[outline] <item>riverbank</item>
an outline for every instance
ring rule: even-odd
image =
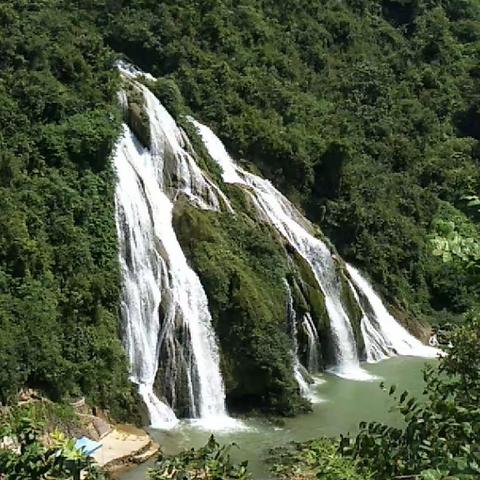
[[[114,474],[126,470],[135,465],[145,462],[154,456],[160,449],[159,445],[153,441],[145,431],[129,425],[119,425],[114,427],[111,431],[100,440],[102,447],[96,452],[92,456],[97,464],[105,471]]]
[[[111,474],[125,470],[147,461],[154,456],[160,449],[159,444],[155,442],[145,430],[138,428],[131,424],[117,424],[110,417],[108,412],[91,406],[82,398],[72,403],[56,403],[42,396],[40,392],[30,389],[26,389],[19,394],[17,405],[6,407],[0,407],[0,422],[6,425],[14,425],[19,418],[28,417],[41,431],[40,441],[46,447],[52,446],[54,442],[52,434],[56,432],[62,432],[67,438],[78,439],[84,437],[102,445],[92,456],[96,463],[106,472]],[[19,448],[17,443],[10,437],[0,435],[0,449],[7,449],[15,451]]]
[[[75,439],[83,435],[98,442],[102,446],[92,456],[96,464],[104,471],[112,475],[147,461],[155,455],[160,449],[158,443],[154,442],[146,431],[131,424],[115,424],[109,417],[108,413],[100,410],[91,408],[84,400],[70,405],[74,408],[77,420],[81,426],[74,434]]]

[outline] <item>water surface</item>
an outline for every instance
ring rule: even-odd
[[[406,389],[418,395],[422,394],[424,385],[422,371],[423,365],[436,361],[407,357],[395,357],[376,364],[365,364],[361,366],[378,379],[373,381],[354,381],[327,374],[321,375],[314,393],[320,402],[314,404],[312,413],[285,420],[283,427],[277,427],[266,421],[258,418],[243,419],[244,430],[218,432],[214,434],[220,443],[236,442],[240,448],[232,450],[232,455],[236,461],[248,459],[250,471],[254,474],[255,480],[266,480],[270,478],[264,460],[270,448],[282,445],[294,440],[303,441],[322,436],[337,436],[341,434],[358,432],[358,423],[363,420],[370,421],[374,420],[400,426],[402,421],[400,415],[391,408],[395,406],[387,394],[378,387],[382,379],[387,386],[395,384],[401,389]],[[183,423],[178,429],[166,432],[151,429],[151,434],[167,454],[176,453],[183,449],[202,446],[208,439],[210,432],[196,426]],[[154,463],[147,463],[121,475],[121,480],[144,480],[148,469]]]

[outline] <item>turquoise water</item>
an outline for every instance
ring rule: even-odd
[[[250,418],[242,419],[243,429],[235,431],[213,432],[220,443],[235,442],[241,448],[232,450],[232,455],[237,461],[248,460],[250,469],[256,480],[266,480],[270,478],[264,461],[269,449],[289,442],[293,440],[303,441],[322,436],[337,436],[341,434],[358,432],[358,423],[363,420],[370,421],[374,420],[388,423],[392,425],[401,425],[401,418],[397,411],[392,410],[394,403],[389,399],[388,394],[378,387],[382,379],[387,386],[395,384],[401,389],[405,389],[420,396],[423,391],[423,384],[422,368],[425,364],[435,362],[417,358],[397,357],[375,364],[364,364],[364,369],[377,376],[378,380],[366,382],[353,381],[326,374],[319,377],[319,383],[314,389],[320,403],[314,404],[312,413],[285,420],[283,427],[277,427],[266,421],[258,418]],[[176,453],[182,449],[200,446],[207,442],[210,432],[185,423],[175,430],[166,432],[152,430],[151,434],[160,445],[165,453]],[[144,480],[148,469],[154,463],[147,463],[127,472],[120,477],[121,480]]]

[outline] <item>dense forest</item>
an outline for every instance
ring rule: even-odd
[[[53,399],[74,399],[85,395],[94,403],[110,409],[113,417],[131,417],[136,403],[120,338],[119,311],[121,285],[114,214],[115,173],[109,160],[120,131],[121,114],[116,101],[121,80],[113,62],[123,57],[163,80],[158,94],[172,114],[191,113],[212,127],[243,166],[269,178],[330,237],[341,254],[367,271],[400,316],[423,319],[435,324],[458,322],[478,303],[479,214],[477,205],[480,182],[480,5],[474,0],[332,0],[312,1],[144,0],[6,0],[0,4],[0,356],[0,403],[6,403],[25,385],[40,389]],[[239,260],[253,270],[263,271],[255,255]],[[219,240],[235,248],[236,232],[232,226],[228,238]],[[274,258],[277,250],[265,247],[264,256]]]
[[[443,222],[453,222],[460,236],[477,237],[476,211],[469,208],[465,197],[479,193],[479,78],[479,5],[473,1],[421,0],[350,1],[270,2],[243,1],[173,2],[128,1],[112,2],[98,12],[97,20],[109,46],[154,74],[174,80],[192,111],[216,130],[236,157],[250,161],[321,225],[343,255],[364,266],[384,290],[389,299],[408,312],[430,316],[433,322],[467,311],[478,294],[476,283],[456,265],[442,266],[431,254],[429,240]]]
[[[157,77],[155,93],[186,130],[185,113],[210,125],[243,167],[270,180],[331,239],[340,254],[366,271],[401,320],[418,319],[432,325],[458,325],[449,357],[426,375],[428,394],[424,403],[391,390],[407,425],[405,431],[376,423],[363,423],[359,435],[334,444],[323,440],[300,446],[276,471],[280,478],[292,478],[292,464],[306,464],[307,476],[328,470],[333,478],[411,478],[479,478],[478,352],[480,281],[480,3],[476,0],[238,0],[3,0],[0,11],[0,406],[10,403],[24,386],[37,389],[54,401],[73,401],[85,396],[90,403],[108,410],[113,419],[138,420],[140,402],[131,382],[119,324],[121,285],[114,197],[116,176],[110,159],[121,130],[122,116],[117,95],[122,83],[114,62],[123,58]],[[252,320],[240,331],[219,328],[220,341],[232,347],[222,366],[248,383],[254,367],[266,372],[254,394],[279,414],[303,408],[291,376],[288,337],[273,331],[285,311],[282,280],[289,268],[283,250],[270,242],[272,233],[246,218],[235,225],[227,215],[213,215],[185,206],[175,211],[175,226],[190,260],[209,289],[213,321],[219,326],[226,316]],[[38,428],[23,419],[15,426],[23,453],[19,457],[0,451],[0,468],[13,468],[11,478],[39,478],[40,473],[70,479],[73,446],[63,436],[51,448],[40,446]],[[232,465],[227,452],[212,439],[204,449],[161,461],[150,477],[161,480],[169,469],[188,465],[197,471],[214,466],[223,478],[250,478],[244,465]],[[231,301],[224,292],[235,272],[244,272],[247,286]],[[194,229],[209,240],[203,243],[194,238]],[[246,400],[240,383],[239,404]],[[86,458],[78,457],[83,466],[91,468]],[[264,289],[269,303],[257,294]],[[104,478],[95,471],[90,478]]]
[[[120,119],[115,103],[117,77],[112,71],[113,55],[96,29],[69,8],[59,8],[58,2],[13,1],[0,4],[0,104],[0,187],[1,191],[0,228],[0,330],[0,401],[5,402],[24,385],[40,388],[54,399],[66,397],[77,398],[85,394],[100,404],[108,405],[119,415],[127,411],[132,395],[127,378],[126,362],[118,335],[118,307],[120,287],[113,205],[114,176],[109,157],[119,131]]]

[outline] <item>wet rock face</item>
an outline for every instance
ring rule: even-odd
[[[289,253],[293,264],[294,274],[292,285],[292,290],[295,309],[299,318],[303,318],[306,314],[310,314],[311,317],[319,336],[321,354],[320,363],[320,367],[323,368],[334,363],[335,359],[335,355],[334,346],[331,337],[331,329],[330,320],[326,309],[324,296],[319,288],[313,273],[306,261],[297,253],[293,251]],[[304,328],[298,330],[299,351],[303,365],[308,365],[308,339]]]
[[[227,403],[230,408],[237,410],[263,409],[271,412],[287,414],[295,409],[300,400],[296,383],[293,377],[293,367],[287,321],[287,301],[284,280],[288,266],[287,257],[281,245],[274,241],[270,230],[240,213],[232,220],[231,214],[201,211],[184,202],[178,203],[174,211],[174,224],[178,237],[189,260],[199,275],[208,297],[210,309],[221,350],[221,367],[226,389]]]
[[[363,315],[359,305],[356,300],[351,289],[348,284],[347,280],[343,271],[342,270],[340,276],[343,304],[350,320],[355,338],[356,348],[357,346],[358,357],[362,360],[366,360],[366,351],[365,344],[361,328],[361,324]]]
[[[144,96],[137,86],[132,82],[130,80],[124,79],[124,90],[122,90],[119,96],[120,103],[123,113],[124,120],[130,128],[143,147],[147,148],[151,148],[151,137],[150,120],[146,108]]]
[[[163,342],[159,354],[159,365],[155,379],[154,386],[154,391],[161,400],[171,406],[178,418],[193,418],[199,415],[198,405],[195,403],[194,392],[199,390],[198,379],[198,374],[192,352],[189,346],[191,343],[189,330],[185,329],[182,321],[178,320],[175,329],[174,335],[167,341]]]
[[[147,115],[142,104],[131,101],[128,106],[127,123],[138,139],[144,147],[149,148],[151,144],[151,138],[149,120]]]

